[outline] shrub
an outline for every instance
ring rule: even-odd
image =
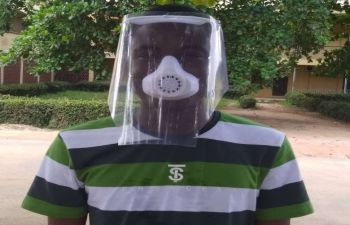
[[[332,101],[345,102],[350,103],[350,94],[325,94],[309,93],[305,93],[306,96],[319,99],[323,101]]]
[[[239,100],[239,104],[241,108],[254,108],[256,105],[256,99],[254,97],[245,95],[245,96],[240,97]]]
[[[46,84],[48,87],[48,92],[50,93],[54,93],[64,91],[72,88],[72,84],[68,82],[62,81],[57,81],[53,82],[47,82]]]
[[[48,125],[49,128],[65,128],[85,122],[108,116],[109,115],[109,111],[107,103],[102,102],[98,101],[89,101],[72,100],[68,101],[59,101],[59,104],[56,105],[50,121]]]
[[[37,96],[48,93],[54,93],[63,91],[68,90],[78,90],[98,92],[103,91],[107,91],[109,88],[109,81],[98,81],[92,82],[84,81],[73,84],[63,81],[57,81],[53,82],[41,83],[26,84],[22,84],[0,85],[0,94],[7,94],[13,96]]]
[[[322,102],[322,99],[309,97],[305,97],[301,103],[303,105],[299,105],[299,107],[303,107],[310,111],[317,111],[321,102]]]
[[[15,98],[13,97],[8,99],[2,100],[0,102],[0,123],[11,123],[33,125],[39,127],[46,127],[51,117],[54,106],[54,104],[49,102],[44,102],[37,99],[33,100],[30,98]]]
[[[91,91],[97,92],[100,91],[108,91],[109,89],[110,82],[108,81],[96,81],[90,82],[86,81],[82,81],[75,84],[74,84],[73,88],[74,90]]]
[[[322,101],[320,104],[318,109],[320,113],[334,118],[337,119],[345,121],[350,122],[350,103],[339,102],[333,101]]]
[[[108,116],[109,114],[107,103],[97,101],[63,100],[45,100],[36,98],[18,97],[13,97],[6,99],[0,99],[0,123],[11,123],[32,125],[38,127],[59,128],[65,128],[77,124],[103,117]]]
[[[289,104],[301,107],[303,107],[304,104],[306,100],[306,95],[300,92],[291,92],[286,95],[286,100]]]
[[[14,96],[37,96],[48,92],[48,86],[44,83],[36,83],[34,84],[19,84],[1,85],[0,88],[0,94],[6,94]]]

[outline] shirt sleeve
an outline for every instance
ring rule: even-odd
[[[300,174],[299,168],[290,144],[286,137],[283,143],[276,155],[272,167],[267,174],[262,183],[257,201],[257,213],[256,218],[259,220],[274,220],[285,219],[302,216],[313,213],[313,209],[308,197],[305,186]]]
[[[69,155],[68,151],[62,139],[58,136],[49,148],[42,162],[39,170],[22,204],[22,207],[33,212],[49,216],[48,217],[70,219],[84,217],[87,213],[87,199],[84,186],[76,177],[75,172],[72,168],[72,164]]]

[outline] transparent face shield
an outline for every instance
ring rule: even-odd
[[[119,128],[118,139],[118,145],[147,144],[159,144],[192,146],[196,145],[196,138],[211,118],[219,101],[228,88],[225,54],[221,27],[219,23],[211,17],[198,16],[194,14],[184,15],[168,14],[164,15],[147,15],[135,16],[129,15],[124,17],[109,94],[109,105],[112,117]]]

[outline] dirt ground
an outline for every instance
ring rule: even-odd
[[[253,110],[244,110],[237,108],[230,108],[225,111],[252,119],[285,132],[289,138],[297,155],[303,177],[316,212],[310,216],[291,220],[293,225],[350,225],[350,123],[345,123],[333,120],[315,113],[306,112],[296,109],[288,108],[276,103],[260,104],[258,108]],[[19,207],[36,173],[42,158],[46,150],[59,131],[34,128],[29,126],[19,125],[11,125],[1,124],[0,129],[0,164],[2,168],[0,172],[0,225],[47,225],[45,217],[28,212]]]
[[[236,108],[226,109],[225,111],[248,118],[267,125],[282,131],[287,135],[292,145],[297,156],[335,158],[341,158],[350,159],[350,123],[341,122],[321,115],[315,112],[308,112],[295,108],[287,107],[279,103],[262,103],[258,105],[257,109],[251,110],[247,110]]]

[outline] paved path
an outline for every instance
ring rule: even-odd
[[[20,208],[21,201],[26,193],[33,178],[37,170],[42,157],[52,140],[55,136],[57,132],[37,130],[0,130],[0,163],[1,167],[0,174],[0,225],[42,225],[46,224],[46,218],[35,214],[30,213]],[[350,160],[345,159],[306,157],[299,158],[301,170],[315,207],[316,213],[310,216],[293,220],[292,225],[350,225]]]

